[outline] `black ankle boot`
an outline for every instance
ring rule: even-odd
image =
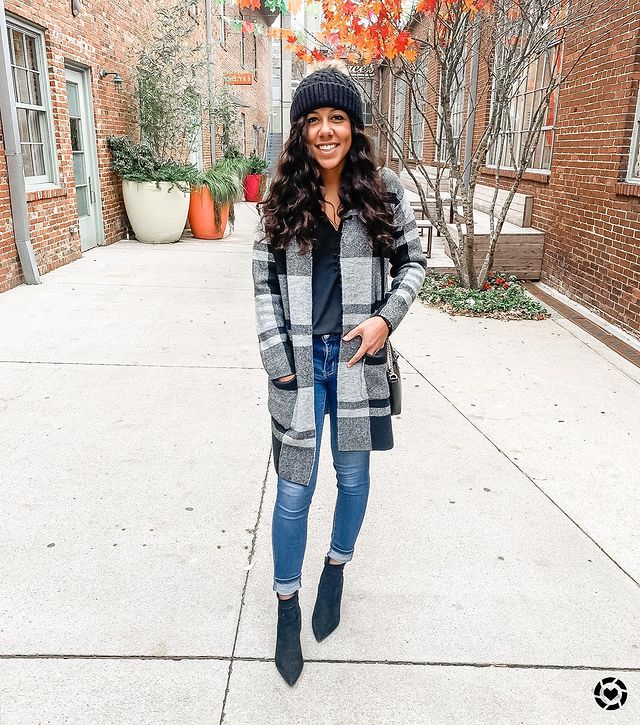
[[[343,576],[344,564],[330,564],[326,555],[323,570],[319,583],[317,597],[312,617],[312,628],[317,641],[320,642],[336,629],[340,621],[340,610],[343,585]]]
[[[300,643],[301,621],[301,613],[297,590],[292,598],[283,600],[278,597],[278,609],[277,636],[275,658],[276,667],[282,676],[289,685],[293,685],[297,680],[302,670],[304,662]]]

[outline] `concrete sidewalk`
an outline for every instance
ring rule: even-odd
[[[238,204],[236,232],[227,240],[155,246],[126,242],[88,252],[82,259],[46,275],[40,287],[21,286],[0,296],[0,724],[197,725],[260,723],[549,725],[640,722],[640,511],[638,433],[640,398],[639,370],[559,316],[543,322],[511,322],[446,316],[417,302],[393,338],[403,360],[404,414],[395,421],[396,448],[372,456],[372,492],[356,556],[346,572],[342,624],[325,642],[317,644],[309,627],[316,587],[329,537],[335,490],[329,447],[324,445],[310,525],[302,589],[304,670],[294,689],[283,683],[273,664],[277,602],[271,584],[270,520],[275,491],[265,381],[256,344],[250,263],[254,205]],[[596,705],[592,689],[603,676],[619,676],[630,693],[623,708],[609,713]]]

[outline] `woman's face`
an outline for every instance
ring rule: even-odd
[[[322,169],[329,170],[339,167],[340,172],[344,164],[344,160],[349,151],[352,141],[351,121],[347,113],[339,109],[323,107],[314,110],[306,115],[307,131],[307,142],[310,154]]]

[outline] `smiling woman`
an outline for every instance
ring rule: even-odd
[[[322,204],[323,210],[335,228],[339,227],[339,212],[341,208],[338,196],[338,181],[344,167],[345,161],[352,144],[351,123],[347,114],[342,110],[329,107],[322,107],[314,110],[306,116],[307,131],[307,144],[311,155],[322,170],[324,192]]]
[[[317,162],[326,170],[332,169],[343,162],[351,146],[352,135],[351,126],[348,115],[342,110],[327,107],[314,110],[306,116],[307,124],[307,141],[312,154]],[[332,153],[339,149],[340,153],[336,155]],[[328,162],[327,157],[332,157]]]
[[[385,348],[387,336],[402,321],[424,280],[426,264],[410,205],[396,173],[378,164],[363,126],[362,103],[356,84],[338,67],[324,67],[308,75],[298,86],[291,105],[291,129],[266,200],[260,204],[261,223],[256,231],[253,254],[257,330],[261,357],[268,376],[268,408],[271,415],[274,466],[278,477],[272,524],[274,584],[279,604],[275,664],[289,685],[297,681],[303,666],[300,638],[301,615],[298,597],[305,549],[309,508],[317,481],[320,446],[325,415],[329,413],[331,446],[338,491],[332,531],[312,617],[312,629],[319,642],[339,625],[344,564],[352,559],[368,501],[370,450],[386,450],[393,446]],[[390,262],[394,280],[389,294],[383,293]]]

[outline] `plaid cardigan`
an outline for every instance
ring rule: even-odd
[[[305,485],[309,483],[315,455],[314,380],[312,337],[312,253],[300,255],[294,238],[285,250],[274,250],[259,223],[255,234],[252,259],[257,334],[262,362],[268,376],[268,407],[271,417],[275,471],[284,479]],[[394,280],[383,301],[380,258],[373,253],[366,228],[354,210],[346,211],[340,243],[340,263],[342,282],[343,335],[374,314],[383,314],[395,330],[414,300],[423,282],[427,265],[411,207],[399,177],[390,169],[384,166],[380,171],[384,184],[394,201],[395,245],[389,259],[384,260],[385,274],[389,269]],[[341,340],[337,376],[337,437],[339,450],[385,450],[393,447],[385,349],[374,355],[367,355],[349,369],[346,364],[360,347],[361,338],[357,336],[349,341]],[[296,373],[296,378],[289,383],[274,383],[274,379]]]

